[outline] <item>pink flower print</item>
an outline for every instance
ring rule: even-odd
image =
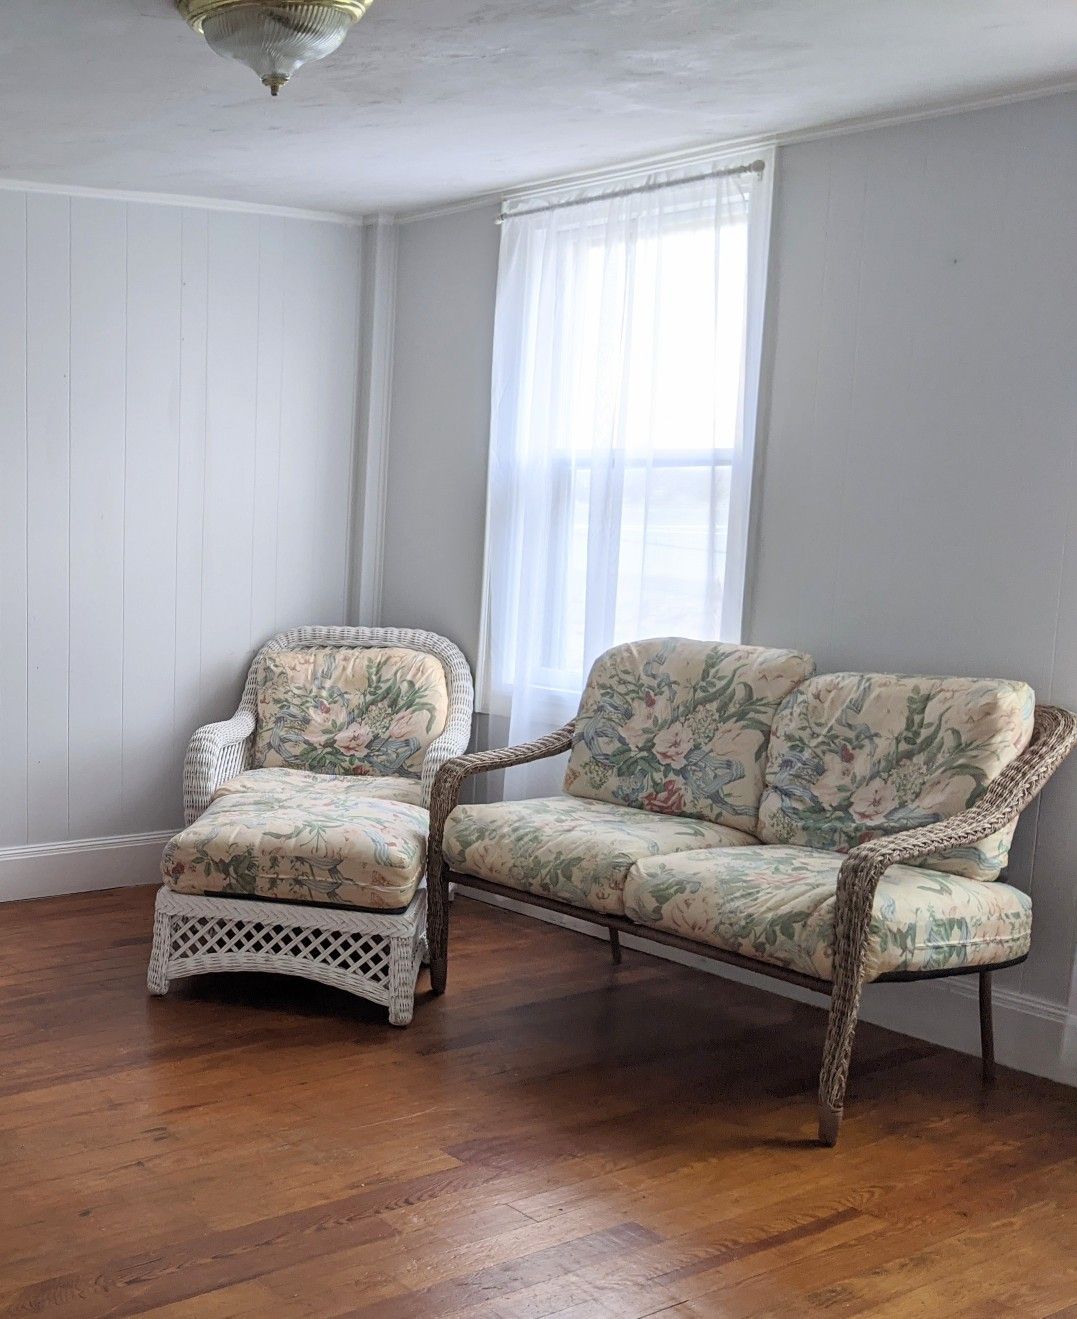
[[[661,792],[650,792],[642,798],[643,809],[659,813],[672,814],[683,813],[685,806],[683,792],[681,786],[671,779],[664,782]]]
[[[338,732],[334,738],[334,743],[343,753],[353,756],[361,756],[368,748],[372,738],[371,730],[363,724],[353,724]]]
[[[413,735],[414,725],[412,715],[408,712],[401,712],[394,717],[388,729],[388,735],[390,739],[400,741],[406,740]]]
[[[897,795],[892,785],[880,778],[875,777],[856,790],[851,797],[850,807],[853,815],[859,820],[875,820],[883,818],[897,806]]]
[[[691,739],[684,724],[678,721],[659,732],[654,741],[655,756],[662,762],[674,768],[682,767],[692,747]]]

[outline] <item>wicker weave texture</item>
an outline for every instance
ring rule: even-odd
[[[559,754],[570,749],[575,721],[571,721],[561,728],[529,743],[463,755],[445,761],[436,775],[430,799],[430,833],[428,846],[429,928],[431,979],[434,992],[443,993],[447,979],[448,895],[442,847],[445,822],[458,801],[460,789],[464,781],[474,774],[509,768]]]
[[[974,806],[946,820],[862,844],[848,853],[839,872],[836,899],[836,942],[830,1012],[819,1087],[820,1139],[826,1144],[834,1144],[838,1135],[861,996],[874,896],[881,877],[890,866],[981,841],[1016,819],[1042,788],[1077,743],[1077,716],[1065,709],[1037,705],[1033,734],[1027,749],[992,782]],[[445,820],[457,803],[461,784],[472,774],[511,767],[563,752],[571,746],[573,722],[528,744],[463,756],[445,762],[437,776],[431,798],[431,827],[428,869],[430,892],[429,934],[432,984],[436,992],[443,990],[447,979],[448,881],[442,850]],[[528,902],[528,894],[520,892],[518,900]],[[760,962],[760,973],[772,973]]]
[[[161,888],[156,899],[153,948],[146,980],[153,995],[165,995],[172,980],[213,972],[255,971],[294,975],[327,984],[389,1007],[390,1024],[404,1026],[412,1020],[415,983],[425,952],[426,889],[420,889],[405,912],[393,914],[184,894]]]
[[[151,993],[166,994],[170,980],[208,972],[255,970],[298,975],[389,1005],[390,1022],[401,1026],[411,1021],[417,972],[426,952],[427,891],[421,888],[403,915],[206,896],[183,895],[162,889],[158,896],[148,982]],[[436,633],[412,629],[332,626],[305,626],[277,634],[260,649],[249,669],[239,707],[231,719],[199,727],[191,739],[183,768],[184,823],[191,825],[205,810],[219,786],[251,766],[261,662],[270,653],[311,647],[404,647],[431,654],[441,662],[446,676],[449,711],[444,731],[428,746],[422,768],[422,805],[428,805],[438,769],[465,750],[471,737],[474,683],[464,655],[454,643]]]
[[[861,996],[874,897],[881,878],[890,866],[981,841],[1018,817],[1043,787],[1077,743],[1077,715],[1058,707],[1036,706],[1033,735],[1026,750],[995,779],[971,808],[940,822],[862,844],[848,853],[839,873],[836,901],[836,940],[833,986],[819,1091],[820,1135],[825,1144],[834,1144],[839,1130]]]

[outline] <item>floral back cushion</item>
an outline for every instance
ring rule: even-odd
[[[1025,683],[1001,680],[840,673],[817,676],[790,696],[776,717],[767,763],[767,786],[760,811],[760,836],[764,841],[845,852],[864,841],[949,818],[974,803],[991,781],[1026,748],[1033,728],[1034,694]],[[1013,824],[977,845],[922,859],[918,865],[978,879],[995,879],[1006,863]]]
[[[661,637],[613,647],[595,662],[581,700],[564,787],[573,795],[664,813],[703,819],[751,833],[755,828],[764,779],[765,759],[772,722],[782,700],[815,669],[811,657],[799,652]]]
[[[448,714],[448,691],[444,669],[436,656],[402,647],[370,648],[327,647],[271,652],[263,658],[257,705],[257,723],[253,767],[288,767],[333,774],[420,776],[427,746],[444,730]]]

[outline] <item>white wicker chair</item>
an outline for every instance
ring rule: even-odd
[[[426,891],[424,882],[405,912],[387,913],[305,903],[281,903],[219,895],[189,895],[162,888],[157,896],[152,950],[147,977],[150,993],[164,995],[172,980],[214,971],[265,971],[295,975],[325,983],[388,1006],[390,1023],[405,1026],[412,1018],[416,977],[426,954]],[[458,646],[436,633],[408,629],[309,626],[277,634],[260,649],[250,668],[238,710],[229,720],[203,725],[191,737],[183,769],[184,824],[190,825],[204,812],[220,785],[252,766],[259,675],[262,658],[269,652],[315,647],[403,647],[431,654],[440,661],[446,674],[449,708],[445,729],[428,747],[422,765],[421,804],[427,807],[435,774],[445,761],[464,752],[470,739],[473,702],[472,675]]]

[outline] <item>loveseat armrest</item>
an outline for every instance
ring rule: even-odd
[[[249,710],[241,708],[228,720],[206,724],[196,730],[189,743],[184,761],[183,790],[185,824],[190,825],[205,811],[214,793],[220,785],[249,767],[253,753],[255,715]]]
[[[442,864],[441,847],[446,819],[457,804],[461,787],[467,778],[476,774],[506,769],[563,753],[571,748],[574,720],[557,730],[527,743],[457,756],[445,761],[437,771],[430,798],[430,831],[428,849],[428,876],[431,883],[440,879]]]
[[[1060,707],[1036,706],[1033,734],[1027,748],[994,779],[973,806],[947,819],[864,843],[850,850],[841,867],[837,895],[838,905],[860,890],[870,888],[871,899],[883,872],[894,864],[919,860],[934,854],[982,841],[1014,821],[1036,796],[1077,743],[1077,715]]]
[[[860,999],[875,894],[882,876],[891,865],[920,860],[936,853],[982,841],[1016,819],[1036,796],[1077,743],[1077,715],[1060,707],[1036,706],[1032,737],[1026,749],[1003,770],[971,807],[945,820],[867,842],[851,849],[840,867],[836,890],[834,963],[830,1015],[820,1087],[821,1133],[825,1143],[832,1144],[836,1138]]]
[[[446,820],[458,802],[460,789],[465,779],[475,774],[513,767],[559,754],[570,749],[575,721],[571,721],[559,729],[528,743],[453,757],[442,764],[435,776],[430,797],[430,827],[427,855],[428,923],[427,928],[432,990],[438,994],[444,992],[447,974],[448,892],[442,847]]]

